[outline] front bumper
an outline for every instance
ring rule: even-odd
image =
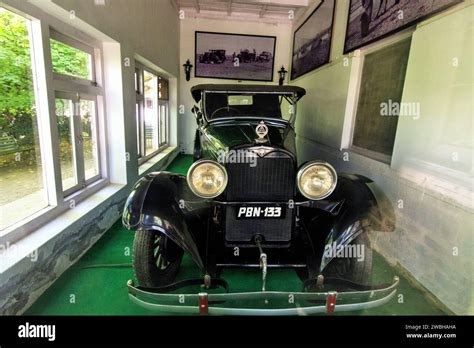
[[[253,315],[257,316],[274,315],[309,315],[314,314],[361,310],[376,307],[387,303],[396,293],[400,278],[394,277],[392,283],[373,287],[367,290],[357,291],[292,292],[263,291],[238,293],[212,293],[202,292],[195,294],[160,293],[135,287],[132,281],[127,282],[130,300],[140,306],[152,310],[174,314],[198,314],[221,315]]]

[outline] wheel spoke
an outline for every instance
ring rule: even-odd
[[[168,261],[163,253],[165,250],[163,247],[163,240],[161,235],[157,235],[154,241],[154,245],[153,256],[156,265],[159,270],[165,270],[170,264],[170,262]]]

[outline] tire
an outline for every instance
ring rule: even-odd
[[[183,250],[179,247],[167,237],[160,233],[152,231],[139,230],[135,234],[133,249],[133,265],[135,276],[140,286],[149,288],[165,286],[174,282],[180,266],[183,254]]]
[[[355,283],[367,285],[370,284],[372,273],[372,249],[371,249],[367,231],[364,231],[349,244],[354,245],[361,245],[364,250],[364,258],[362,261],[358,261],[357,257],[343,258],[333,258],[323,271],[324,278],[332,277],[330,278],[341,278]]]

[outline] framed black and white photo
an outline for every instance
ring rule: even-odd
[[[434,14],[438,13],[464,0],[350,0],[350,4],[348,20],[346,31],[344,54],[381,39],[395,33],[419,22]]]
[[[329,62],[330,58],[331,41],[335,7],[335,0],[322,0],[318,6],[294,33],[292,59],[291,79],[294,79],[315,69]]]
[[[195,77],[241,80],[264,81],[273,81],[274,61],[276,37],[270,36],[251,35],[207,32],[195,31]]]

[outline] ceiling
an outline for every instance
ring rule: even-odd
[[[269,22],[292,22],[298,19],[315,0],[173,0],[179,9],[184,11],[185,16],[190,16],[194,18],[211,18]]]

